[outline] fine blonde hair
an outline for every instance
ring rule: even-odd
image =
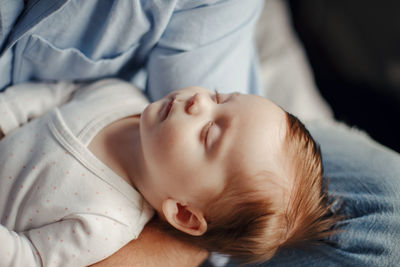
[[[303,247],[305,243],[312,244],[321,244],[323,239],[335,233],[333,226],[341,218],[330,212],[330,202],[323,187],[323,169],[320,148],[303,124],[292,114],[286,113],[287,127],[286,134],[283,146],[284,164],[289,170],[282,172],[293,177],[281,177],[272,171],[264,171],[254,175],[263,178],[248,177],[239,173],[230,177],[223,192],[216,198],[211,200],[205,212],[205,218],[208,224],[207,232],[200,236],[191,236],[175,229],[167,223],[162,223],[163,229],[180,239],[208,250],[230,255],[246,264],[264,262],[272,258],[278,249],[285,248]],[[285,194],[286,201],[277,204],[276,198],[268,196],[265,192],[265,180],[270,190],[277,190]],[[278,181],[284,179],[293,181],[289,191],[272,181]]]

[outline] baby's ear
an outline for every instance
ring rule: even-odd
[[[207,223],[202,212],[198,209],[187,205],[183,205],[177,201],[173,199],[165,199],[162,204],[162,211],[164,216],[169,223],[174,227],[179,230],[191,235],[199,236],[205,233],[207,229]]]

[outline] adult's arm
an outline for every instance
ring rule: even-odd
[[[180,241],[160,231],[154,223],[154,221],[147,224],[137,240],[133,240],[110,257],[91,266],[95,267],[120,266],[156,267],[161,266],[188,267],[198,266],[208,257],[208,252]]]

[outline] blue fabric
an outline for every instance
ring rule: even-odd
[[[156,100],[173,90],[192,85],[198,85],[222,91],[237,91],[251,93],[259,93],[260,86],[255,49],[252,39],[258,16],[262,9],[263,0],[202,1],[178,0],[163,1],[159,0],[112,1],[108,0],[91,1],[71,0],[30,0],[23,10],[23,1],[9,0],[1,4],[0,19],[8,22],[0,24],[0,42],[1,46],[0,63],[0,90],[9,85],[34,80],[48,81],[55,80],[92,80],[107,77],[119,77],[132,82],[146,91],[151,100]]]
[[[259,266],[267,267],[278,266],[322,266],[326,267],[335,266],[400,266],[400,155],[376,143],[364,134],[348,128],[319,123],[308,125],[312,133],[321,145],[326,176],[329,180],[329,193],[333,196],[340,196],[340,200],[344,203],[342,213],[348,218],[337,226],[344,231],[330,239],[337,244],[313,248],[309,250],[284,250],[270,261]],[[229,267],[236,266],[234,262],[230,262]]]

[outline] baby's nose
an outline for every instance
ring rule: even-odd
[[[188,98],[185,105],[185,111],[190,115],[195,115],[201,112],[202,106],[202,102],[204,102],[203,99],[204,101],[202,94],[196,93],[192,96],[193,97]]]

